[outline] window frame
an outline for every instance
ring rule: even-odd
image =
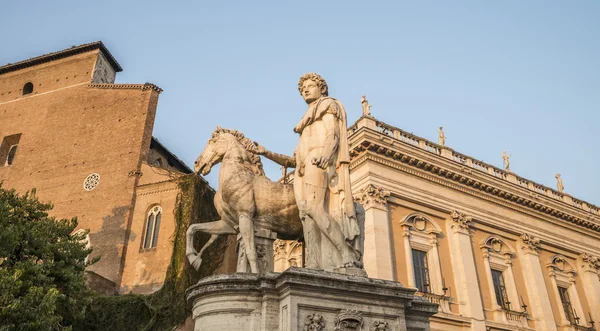
[[[587,317],[584,313],[578,293],[575,285],[577,274],[576,270],[565,256],[558,254],[551,257],[546,265],[551,283],[554,291],[555,303],[558,307],[560,314],[561,326],[569,326],[573,324],[564,308],[559,288],[565,289],[570,299],[570,304],[572,308],[572,312],[578,320],[580,326],[589,326]]]
[[[410,214],[400,223],[404,230],[403,234],[404,238],[405,258],[407,262],[408,286],[416,289],[416,281],[412,250],[417,250],[426,253],[429,276],[429,292],[420,292],[427,293],[446,299],[440,300],[440,311],[450,313],[449,303],[449,299],[446,295],[445,287],[441,271],[441,263],[439,257],[439,249],[438,251],[439,242],[438,238],[442,232],[441,228],[427,216],[422,213],[416,212]]]
[[[141,250],[146,251],[155,249],[158,245],[159,236],[160,232],[160,227],[162,219],[163,210],[160,205],[154,205],[149,208],[145,218],[143,234],[141,244]]]

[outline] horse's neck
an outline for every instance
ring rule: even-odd
[[[228,178],[233,174],[239,174],[240,171],[244,169],[252,170],[251,162],[244,147],[237,141],[231,141],[229,145],[228,149],[223,157],[219,178],[220,182]]]

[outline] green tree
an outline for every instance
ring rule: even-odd
[[[92,250],[86,248],[86,232],[73,233],[77,226],[77,219],[56,219],[47,215],[53,205],[40,202],[35,196],[35,190],[19,196],[14,190],[3,189],[0,182],[0,331],[19,330],[71,330],[71,325],[84,317],[90,298],[90,293],[85,281],[84,268],[95,261],[85,263],[85,259]]]

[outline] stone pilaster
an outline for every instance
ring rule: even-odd
[[[522,266],[527,291],[530,304],[531,313],[536,325],[536,329],[542,330],[555,331],[557,330],[548,294],[545,285],[541,263],[539,257],[539,251],[540,241],[532,236],[524,233],[521,237],[519,244],[518,251],[519,259]]]
[[[594,309],[593,307],[600,307],[600,280],[599,276],[600,268],[600,259],[584,252],[578,259],[578,266],[586,298],[591,309],[591,314],[594,321],[600,322],[600,309]]]
[[[453,211],[450,218],[446,223],[451,255],[452,265],[454,275],[457,288],[456,292],[458,299],[461,303],[459,307],[461,315],[471,318],[471,330],[482,331],[486,330],[484,313],[481,298],[481,294],[478,283],[470,232],[472,218],[458,211]]]
[[[393,272],[390,222],[389,221],[387,201],[391,193],[370,183],[357,194],[355,194],[355,200],[362,205],[365,210],[365,220],[364,243],[363,261],[365,270],[370,277],[375,278],[389,280],[393,280],[394,277]]]

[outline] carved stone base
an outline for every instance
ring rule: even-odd
[[[189,303],[193,305],[194,330],[253,331],[339,331],[351,330],[372,331],[429,330],[429,318],[437,312],[437,305],[414,295],[415,290],[403,287],[401,283],[309,269],[291,268],[282,273],[217,275],[204,278],[187,290],[186,297]]]
[[[267,230],[261,229],[256,231],[255,232],[255,244],[257,255],[257,262],[260,274],[263,274],[274,271],[274,257],[273,244],[276,238],[276,233]],[[246,252],[243,241],[240,234],[238,234],[238,242],[237,249],[238,255],[237,272],[244,273],[250,273],[251,271],[250,265],[246,256]]]

